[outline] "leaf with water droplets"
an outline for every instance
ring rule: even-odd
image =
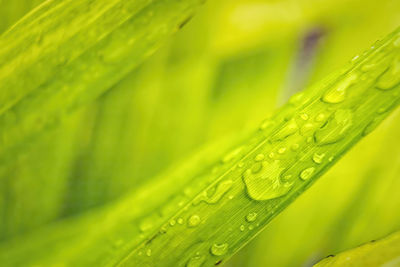
[[[0,249],[0,259],[11,266],[29,266],[41,262],[51,265],[58,264],[57,258],[50,255],[34,255],[38,247],[45,248],[52,247],[52,252],[65,255],[65,262],[75,266],[85,266],[104,261],[107,265],[128,266],[154,266],[161,262],[166,266],[180,266],[192,264],[196,266],[211,266],[220,264],[253,238],[278,214],[310,186],[347,151],[362,138],[364,129],[376,118],[374,127],[399,105],[400,96],[398,84],[388,91],[376,89],[378,74],[374,68],[361,71],[361,65],[379,63],[384,56],[390,63],[400,52],[393,45],[394,38],[398,36],[390,35],[369,52],[360,56],[355,63],[336,73],[320,83],[304,91],[300,100],[287,103],[271,117],[274,124],[261,131],[257,130],[243,141],[231,143],[231,151],[238,147],[243,147],[243,151],[221,165],[222,152],[218,149],[203,158],[206,163],[198,161],[174,175],[162,175],[139,190],[92,214],[93,217],[81,217],[68,224],[55,225],[14,244],[6,249]],[[156,215],[152,224],[144,233],[140,229],[140,222],[152,214]],[[109,252],[116,240],[128,240],[117,251]],[[353,73],[366,73],[366,79],[349,79]],[[300,132],[301,126],[311,122],[314,127],[306,126],[311,130]],[[383,106],[389,108],[382,115],[377,111]],[[320,101],[325,94],[327,102]],[[66,247],[74,248],[64,253]],[[303,114],[309,115],[306,121]],[[25,255],[18,258],[12,255]]]

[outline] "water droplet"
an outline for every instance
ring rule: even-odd
[[[321,164],[325,156],[324,152],[323,154],[314,153],[313,156],[313,161],[318,164]]]
[[[209,204],[214,204],[218,202],[229,190],[232,187],[233,181],[229,179],[230,180],[225,180],[219,183],[216,188],[214,193],[210,196],[206,193],[208,192],[203,192],[194,202],[193,204],[196,205],[203,201]]]
[[[197,215],[192,215],[188,220],[188,226],[190,227],[194,227],[198,226],[201,220],[199,216]]]
[[[243,231],[245,230],[245,226],[243,225],[240,226],[240,231],[244,232]]]
[[[326,119],[326,115],[323,113],[321,113],[317,115],[315,119],[316,122],[321,122],[325,120]]]
[[[257,213],[253,212],[249,213],[246,217],[246,221],[248,222],[252,222],[255,221],[257,217]]]
[[[363,136],[365,136],[372,132],[374,130],[375,130],[382,120],[378,118],[376,118],[372,120],[364,129],[362,133]]]
[[[334,158],[332,155],[328,160],[330,162],[332,162]]]
[[[293,175],[288,174],[290,175],[285,175],[282,177],[282,181],[286,182],[291,180],[292,176]]]
[[[314,133],[314,138],[318,145],[323,145],[332,144],[337,142],[343,138],[349,129],[352,125],[352,121],[353,115],[352,111],[348,109],[343,109],[335,112],[330,118],[325,125],[324,125]]]
[[[203,264],[205,260],[205,256],[197,255],[195,256],[190,258],[188,262],[186,263],[186,267],[199,267],[203,265],[201,264]]]
[[[169,222],[170,226],[174,226],[176,223],[175,219],[171,219]]]
[[[253,224],[252,226],[251,224],[248,228],[249,230],[253,230],[254,228]]]
[[[255,157],[255,161],[257,162],[261,161],[265,158],[264,154],[259,154]]]
[[[314,125],[311,123],[306,123],[306,124],[302,126],[300,130],[300,134],[304,136],[311,133],[314,129]]]
[[[259,162],[254,164],[253,165],[251,169],[252,173],[258,173],[262,168],[262,163]]]
[[[275,154],[276,153],[273,152],[269,153],[268,157],[271,159],[273,159],[275,155]]]
[[[296,143],[291,146],[292,151],[297,151],[299,148],[299,144]]]
[[[284,154],[286,151],[287,150],[286,147],[283,147],[279,149],[278,152],[280,154]]]
[[[288,121],[281,130],[272,137],[272,141],[278,141],[283,140],[288,137],[294,134],[298,131],[298,126],[295,120],[293,119],[292,119]]]
[[[149,248],[146,252],[146,254],[149,258],[151,256],[152,252],[151,248],[150,250]]]
[[[306,120],[310,119],[309,118],[308,114],[304,113],[302,113],[301,115],[300,113],[300,118],[306,121]]]
[[[311,168],[308,168],[302,171],[300,175],[300,178],[305,181],[306,180],[310,179],[312,176],[315,170],[315,168],[313,167],[309,167]]]
[[[212,245],[210,250],[213,255],[217,256],[221,256],[227,253],[228,249],[228,244],[226,243],[222,243],[224,244],[214,244]]]
[[[177,222],[179,222],[177,223],[182,225],[184,221],[183,218],[178,218]]]
[[[342,102],[346,97],[347,92],[348,88],[352,86],[358,78],[357,74],[352,74],[348,76],[343,80],[338,83],[335,84],[323,95],[322,100],[323,102],[334,104]]]
[[[280,180],[280,176],[283,170],[280,166],[278,161],[274,161],[273,163],[263,162],[261,171],[256,174],[249,170],[246,170],[243,174],[243,179],[247,189],[247,192],[250,198],[261,201],[276,198],[284,195],[291,189],[291,184],[282,184]]]
[[[398,85],[400,84],[400,57],[396,57],[393,61],[389,68],[379,77],[376,84],[376,88],[380,89],[381,90],[390,90],[394,88]]]

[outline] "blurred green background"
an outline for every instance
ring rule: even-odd
[[[210,142],[231,137],[256,128],[262,120],[294,94],[333,71],[364,50],[372,43],[390,32],[400,25],[400,0],[215,0],[207,2],[196,16],[152,57],[97,100],[66,118],[61,125],[42,134],[34,140],[8,166],[0,166],[0,240],[4,241],[34,230],[52,222],[77,215],[119,198],[150,179],[175,162],[183,160]],[[271,223],[265,231],[225,265],[227,266],[309,266],[325,256],[350,248],[400,229],[400,197],[398,193],[400,169],[400,113],[396,112],[378,130],[360,143],[317,183]],[[0,0],[0,32],[4,32],[24,15],[42,2],[37,0]]]

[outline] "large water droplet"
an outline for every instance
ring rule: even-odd
[[[278,161],[274,161],[273,163],[263,162],[262,164],[262,168],[258,173],[253,173],[250,169],[246,170],[243,174],[243,179],[247,189],[247,192],[250,198],[261,201],[276,198],[284,195],[291,189],[291,184],[285,183],[282,184],[280,180],[280,176],[283,170],[280,166]]]
[[[353,114],[351,110],[347,109],[343,109],[335,112],[330,118],[325,125],[324,125],[314,133],[314,138],[318,145],[324,145],[331,144],[337,142],[343,138],[351,126],[352,122]]]
[[[246,216],[246,220],[247,222],[251,222],[255,221],[257,217],[257,213],[256,212],[252,212],[250,213]]]
[[[320,154],[318,153],[314,153],[313,156],[313,158],[312,158],[315,163],[320,164],[322,163],[323,159],[325,156],[325,154],[324,153]]]
[[[300,175],[300,178],[303,180],[307,180],[311,178],[315,170],[315,168],[313,167],[309,167],[311,168],[308,168],[302,171]]]
[[[338,83],[333,85],[323,96],[322,99],[323,102],[334,104],[342,102],[346,97],[347,92],[348,88],[352,86],[355,82],[357,80],[358,76],[357,74],[349,74],[345,79]]]
[[[228,249],[228,245],[227,243],[224,243],[220,244],[213,244],[210,249],[211,253],[216,256],[221,256],[227,253]]]
[[[195,205],[196,205],[203,201],[209,204],[214,204],[218,202],[223,196],[223,195],[227,193],[232,186],[233,182],[232,180],[225,180],[221,182],[217,185],[217,186],[214,193],[210,196],[206,193],[208,192],[203,192],[198,198],[197,197],[193,203]]]
[[[389,67],[378,79],[375,87],[381,90],[390,90],[394,88],[398,85],[400,84],[400,57],[396,57],[393,61],[391,65]]]

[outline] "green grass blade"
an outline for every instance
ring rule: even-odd
[[[201,193],[194,195],[192,200],[172,215],[169,222],[165,222],[158,231],[150,236],[122,262],[121,266],[154,264],[160,261],[167,266],[179,263],[179,265],[204,263],[206,265],[219,264],[238,250],[252,238],[277,214],[287,206],[359,140],[373,130],[399,103],[399,58],[400,52],[399,29],[383,41],[378,43],[362,56],[355,58],[350,66],[296,97],[273,117],[262,125],[263,133],[254,135],[249,144],[238,147],[227,159],[227,169],[221,171]]]
[[[268,222],[286,207],[330,167],[352,146],[382,121],[399,103],[399,29],[383,41],[376,44],[372,49],[353,61],[349,66],[294,98],[270,119],[263,123],[258,131],[217,162],[211,157],[193,163],[184,171],[174,175],[163,176],[146,187],[139,189],[129,197],[98,212],[56,225],[32,235],[3,245],[0,256],[4,264],[11,266],[38,264],[52,265],[62,262],[73,266],[90,264],[103,265],[139,266],[156,265],[160,262],[165,266],[184,266],[217,265],[223,262],[243,246],[265,227]],[[51,246],[51,254],[42,248]]]
[[[64,1],[47,1],[28,15],[0,37],[0,129],[3,135],[1,143],[1,153],[4,154],[22,143],[27,139],[47,126],[57,121],[72,110],[95,98],[111,87],[157,49],[166,38],[178,29],[183,21],[194,12],[195,7],[201,4],[199,0],[180,1],[174,0],[146,1],[124,1],[120,0],[108,1],[102,0],[92,1],[88,0],[80,1],[62,0]]]
[[[337,255],[333,255],[329,256],[315,265],[313,266],[318,267],[341,266],[345,267],[360,266],[370,267],[374,266],[391,267],[400,266],[400,232],[396,232],[385,238],[377,241],[372,241],[359,247],[343,252]]]

